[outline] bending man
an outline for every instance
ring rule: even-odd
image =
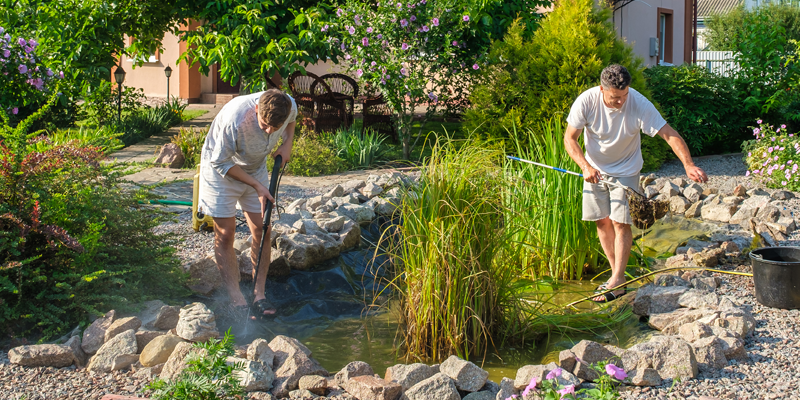
[[[652,137],[658,135],[666,141],[683,164],[689,178],[697,182],[707,182],[707,177],[704,171],[693,163],[687,146],[680,134],[667,124],[651,102],[638,92],[630,87],[631,76],[625,67],[616,64],[606,67],[601,74],[601,86],[591,88],[581,94],[572,105],[564,138],[566,148],[570,156],[580,167],[584,176],[583,199],[583,220],[596,222],[599,240],[612,269],[612,275],[609,281],[597,288],[599,292],[625,283],[625,270],[632,246],[631,217],[625,191],[621,188],[600,183],[600,178],[638,190],[640,172],[643,165],[640,131]],[[612,301],[626,293],[623,289],[592,299],[598,302]],[[585,155],[577,141],[582,130],[586,149]]]

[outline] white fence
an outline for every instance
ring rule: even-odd
[[[739,69],[739,68],[734,59],[734,55],[732,51],[697,51],[697,65],[704,67],[710,71],[723,76],[728,76]]]

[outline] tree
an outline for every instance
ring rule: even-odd
[[[766,23],[772,27],[782,27],[788,39],[800,40],[800,8],[788,4],[768,3],[754,10],[745,10],[743,6],[739,6],[726,13],[716,13],[709,16],[706,29],[703,34],[709,50],[720,51],[737,51],[741,43],[746,37],[745,24],[746,20],[751,20],[757,15],[761,14],[767,19]]]

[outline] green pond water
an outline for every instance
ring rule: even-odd
[[[374,250],[367,246],[347,252],[312,271],[293,271],[290,277],[267,281],[267,293],[279,310],[278,316],[272,320],[254,321],[233,320],[218,311],[218,327],[222,332],[230,327],[240,345],[259,337],[270,340],[276,335],[281,334],[299,339],[313,351],[312,356],[331,372],[336,372],[351,361],[364,361],[371,365],[375,371],[383,377],[387,368],[398,363],[421,362],[417,360],[398,359],[395,350],[402,339],[396,302],[380,309],[366,307],[379,292],[385,294],[387,289],[379,278],[385,276],[385,259],[372,260]],[[492,350],[484,357],[472,357],[471,360],[488,371],[491,380],[498,382],[504,377],[514,378],[517,368],[526,365],[557,361],[559,352],[584,339],[592,340],[625,348],[648,339],[652,331],[634,316],[611,328],[599,332],[576,335],[553,334],[520,348],[504,346]],[[658,222],[646,232],[634,231],[638,247],[644,250],[646,256],[651,257],[674,252],[676,247],[691,238],[700,237],[712,230],[713,226],[681,218],[673,218]],[[579,281],[550,283],[536,286],[525,296],[534,301],[546,297],[549,303],[564,305],[591,294],[599,284],[609,278],[607,273],[596,278],[595,282]],[[363,231],[367,243],[374,242],[380,231],[378,226]],[[577,307],[586,312],[597,307],[591,302],[583,302]],[[222,310],[224,301],[212,301],[212,309]],[[428,364],[438,363],[433,360],[422,360]],[[633,268],[628,271],[637,274],[641,271]],[[248,287],[243,283],[243,291]]]

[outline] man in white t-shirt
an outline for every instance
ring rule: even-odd
[[[263,227],[263,214],[267,201],[275,202],[267,187],[270,179],[266,164],[268,156],[281,155],[284,166],[290,160],[297,113],[297,107],[294,99],[276,88],[263,92],[237,97],[223,107],[212,123],[202,150],[200,169],[198,211],[213,217],[215,237],[215,258],[227,291],[235,308],[245,310],[249,307],[239,287],[239,271],[236,253],[233,247],[236,224],[235,216],[237,205],[244,213],[252,235],[251,258],[255,269]],[[265,285],[270,262],[270,245],[265,245],[254,291],[255,296],[253,306],[255,315],[275,314],[275,310],[265,296]],[[280,138],[284,143],[273,152]],[[265,236],[270,238],[269,226]]]
[[[652,137],[658,135],[666,141],[683,164],[689,178],[697,182],[707,182],[707,177],[704,171],[693,163],[687,146],[680,134],[667,124],[651,102],[634,89],[630,88],[631,76],[625,67],[616,64],[606,67],[601,74],[601,86],[589,89],[581,94],[572,105],[567,121],[568,125],[565,134],[565,146],[570,156],[581,168],[585,181],[583,191],[583,220],[596,222],[599,239],[612,268],[612,275],[609,281],[599,287],[598,292],[623,284],[625,280],[625,270],[632,244],[631,225],[632,221],[625,191],[618,187],[600,183],[600,179],[620,183],[635,190],[639,189],[639,174],[643,165],[640,131]],[[625,294],[624,288],[592,299],[598,302],[610,301]],[[577,141],[583,130],[586,150],[585,155]]]

